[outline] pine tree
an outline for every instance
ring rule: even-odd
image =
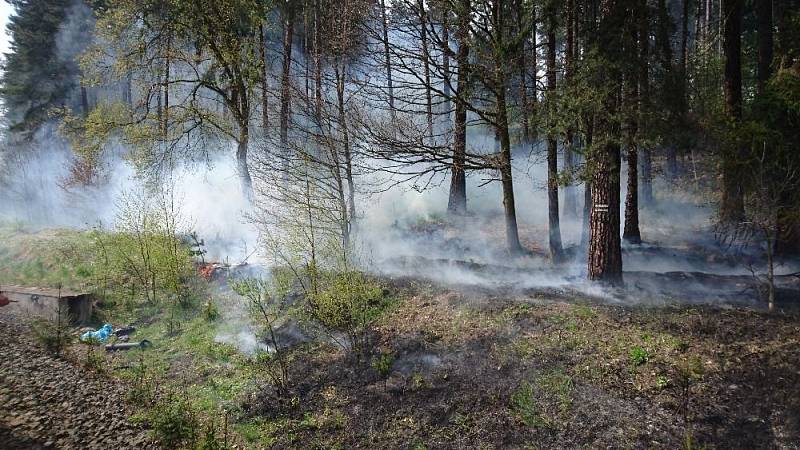
[[[62,28],[75,2],[71,0],[10,0],[17,12],[9,19],[8,30],[11,37],[11,51],[6,55],[3,74],[0,80],[0,95],[7,111],[6,115],[11,131],[29,138],[49,117],[53,108],[76,107],[80,104],[77,92],[79,85],[79,69],[74,59],[80,49],[67,48],[59,41]]]

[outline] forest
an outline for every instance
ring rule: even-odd
[[[800,442],[800,19],[798,0],[9,0],[8,47],[0,67],[0,337],[0,447],[7,448],[430,448],[795,448]]]

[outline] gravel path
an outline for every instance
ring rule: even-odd
[[[26,327],[13,317],[0,312],[0,449],[134,449],[153,448],[146,432],[128,423],[130,412],[124,401],[124,388],[111,379],[96,375],[66,361],[51,357],[28,340],[29,335]]]

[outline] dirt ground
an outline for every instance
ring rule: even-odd
[[[20,318],[0,312],[0,446],[3,450],[26,449],[69,449],[152,448],[147,432],[129,423],[129,418],[133,411],[125,403],[126,387],[111,378],[101,376],[66,358],[56,358],[42,351],[33,340],[30,328],[20,323]]]

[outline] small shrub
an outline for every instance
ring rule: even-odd
[[[128,371],[121,373],[128,381],[129,388],[127,394],[127,400],[136,405],[144,407],[149,407],[155,404],[158,398],[161,381],[157,367],[156,369],[157,361],[150,360],[146,359],[144,354],[140,353],[137,362],[132,363]]]
[[[693,416],[691,412],[692,386],[704,377],[704,368],[702,362],[699,357],[693,356],[685,359],[678,363],[676,368],[677,374],[677,380],[680,390],[680,410],[687,428],[687,448],[692,448],[691,441],[692,434],[691,431],[691,424],[693,420]]]
[[[650,357],[649,353],[643,347],[636,347],[632,348],[629,355],[631,363],[636,366],[640,366],[645,364],[649,361]]]
[[[704,369],[703,364],[699,357],[693,356],[694,357],[689,357],[679,362],[676,367],[681,384],[690,384],[703,378],[704,374]]]
[[[84,365],[87,369],[99,372],[105,371],[105,357],[103,353],[97,351],[97,347],[102,344],[97,338],[91,337],[81,342],[87,347],[86,358]]]
[[[194,441],[197,437],[199,424],[195,413],[188,399],[182,396],[170,395],[160,400],[148,411],[147,418],[155,436],[164,448],[180,448]]]
[[[376,372],[380,378],[386,378],[390,372],[395,359],[393,354],[390,352],[381,352],[378,356],[373,357],[371,365]]]
[[[656,387],[659,389],[664,389],[669,386],[670,381],[669,378],[664,375],[658,375],[656,379]]]
[[[218,319],[220,314],[218,309],[211,299],[210,299],[204,304],[202,312],[203,316],[207,321],[212,322]]]
[[[355,357],[357,362],[361,362],[363,357],[369,354],[371,348],[369,338],[374,324],[386,306],[384,299],[384,292],[380,285],[360,272],[351,270],[335,274],[329,282],[321,289],[315,293],[310,295],[309,304],[312,317],[332,334],[341,333],[345,335],[347,341],[344,346]]]
[[[32,321],[34,338],[46,351],[56,356],[60,356],[66,347],[72,342],[71,327],[72,318],[64,304],[60,302],[52,317],[39,317]]]
[[[217,429],[215,422],[213,421],[205,425],[204,430],[195,448],[197,450],[225,450],[233,448],[228,443],[227,414],[224,420],[224,426],[221,432]]]
[[[425,379],[421,373],[417,372],[415,372],[412,377],[412,385],[414,389],[420,389],[425,387],[426,383]]]

